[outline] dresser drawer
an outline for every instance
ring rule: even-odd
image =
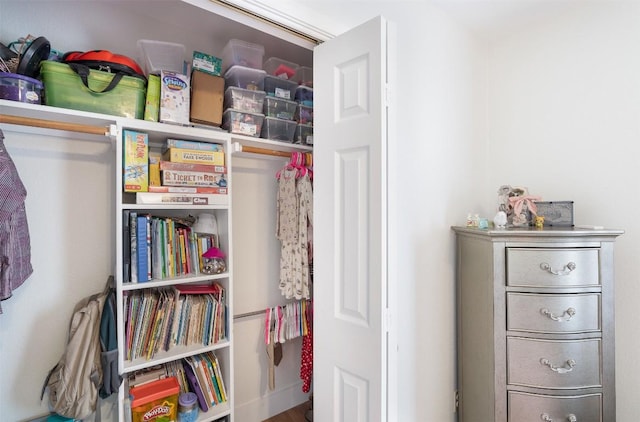
[[[596,286],[600,285],[599,274],[599,252],[598,248],[578,249],[507,248],[507,285],[512,286],[545,287],[559,288],[564,287],[577,287]]]
[[[517,385],[553,389],[563,389],[597,387],[601,386],[601,339],[565,340],[553,340],[533,339],[518,337],[507,337],[507,383],[511,385]]]
[[[534,294],[509,292],[507,296],[507,329],[513,331],[537,332],[546,333],[569,333],[596,332],[601,330],[600,318],[601,306],[601,295],[597,293],[573,294]]]
[[[508,422],[568,422],[572,421],[579,422],[602,422],[602,398],[601,394],[594,394],[574,396],[551,396],[531,394],[512,391],[508,393]]]

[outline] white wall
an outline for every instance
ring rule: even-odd
[[[632,211],[640,205],[636,184],[640,176],[638,161],[640,154],[640,57],[637,53],[640,37],[640,5],[636,2],[599,2],[580,4],[537,25],[524,27],[491,44],[489,80],[489,154],[487,162],[489,185],[496,188],[501,184],[523,185],[546,200],[574,200],[575,223],[624,229],[626,233],[616,243],[616,353],[617,421],[635,422],[640,412],[637,396],[640,367],[637,352],[640,348],[640,316],[637,311],[640,295],[636,266],[640,255],[640,223]],[[488,212],[493,205],[493,191],[489,191],[484,206]]]
[[[114,243],[112,234],[114,230],[114,180],[113,150],[110,143],[94,143],[86,141],[64,140],[55,137],[12,132],[10,126],[2,125],[7,149],[14,161],[27,191],[26,207],[31,241],[33,273],[11,298],[2,302],[3,313],[0,320],[0,421],[17,421],[47,413],[46,400],[40,403],[40,391],[47,373],[56,364],[64,349],[68,326],[73,307],[81,298],[102,290],[114,266]]]
[[[275,175],[289,160],[264,156],[243,157],[233,156],[232,187],[237,194],[233,196],[233,246],[239,259],[234,257],[234,314],[239,315],[286,303],[279,290],[279,269],[280,243],[275,236],[277,179]],[[275,388],[272,392],[268,387],[268,361],[264,339],[264,313],[237,319],[234,323],[235,367],[235,421],[260,421],[308,400],[309,394],[302,393],[302,384],[300,376],[301,337],[283,343],[283,360],[275,369]]]

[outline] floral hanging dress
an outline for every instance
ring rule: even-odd
[[[292,168],[290,169],[283,169],[280,175],[277,197],[277,213],[276,236],[281,242],[280,273],[279,286],[282,294],[288,299],[308,299],[310,295],[309,282],[310,278],[309,265],[309,248],[308,244],[309,234],[308,230],[312,223],[313,203],[313,194],[311,181],[308,173],[297,179],[298,169]]]

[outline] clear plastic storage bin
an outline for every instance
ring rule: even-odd
[[[231,86],[226,89],[224,99],[224,109],[229,108],[241,111],[245,111],[255,113],[262,113],[266,94],[264,91],[249,90]]]
[[[143,69],[146,75],[153,74],[159,75],[162,70],[168,71],[181,74],[185,73],[185,46],[181,44],[175,43],[152,40],[143,40],[138,40],[137,44],[141,54]]]
[[[299,65],[295,63],[282,59],[275,57],[271,57],[264,62],[264,70],[270,75],[289,80],[293,80]]]
[[[265,117],[261,137],[267,139],[292,143],[296,128],[296,121],[281,119],[273,117]]]
[[[275,97],[266,97],[264,103],[264,112],[265,116],[270,117],[274,117],[282,119],[290,120],[294,120],[294,118],[298,104],[294,101]]]
[[[237,65],[258,69],[262,69],[263,67],[264,46],[236,39],[230,39],[223,49],[221,57],[224,71],[230,67]]]
[[[310,125],[298,124],[295,131],[294,138],[294,143],[298,144],[307,145],[313,145],[313,126]]]
[[[283,98],[289,100],[293,100],[295,95],[297,84],[296,82],[276,77],[275,76],[267,75],[264,79],[264,89],[267,93],[268,96],[274,96],[278,98]]]
[[[313,123],[313,107],[302,105],[304,104],[299,104],[295,103],[297,104],[295,119],[298,123],[312,125]]]
[[[302,66],[297,69],[295,74],[292,80],[296,81],[300,85],[306,86],[312,88],[313,88],[313,68],[309,67]]]
[[[260,137],[265,116],[262,114],[245,112],[231,109],[227,109],[223,114],[223,119],[222,128],[229,131],[231,133],[255,137]]]
[[[41,104],[42,98],[43,85],[41,81],[24,75],[11,73],[0,73],[0,99],[4,99],[33,104]]]
[[[264,79],[266,75],[265,71],[261,69],[256,69],[244,66],[236,65],[228,69],[225,74],[225,84],[228,88],[230,86],[259,91],[264,91]]]
[[[313,89],[306,86],[298,86],[295,91],[295,100],[299,103],[306,106],[313,106]]]

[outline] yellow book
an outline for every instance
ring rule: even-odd
[[[225,159],[224,152],[220,151],[206,151],[190,149],[170,148],[163,154],[162,160],[181,163],[205,164],[223,166],[225,165]]]

